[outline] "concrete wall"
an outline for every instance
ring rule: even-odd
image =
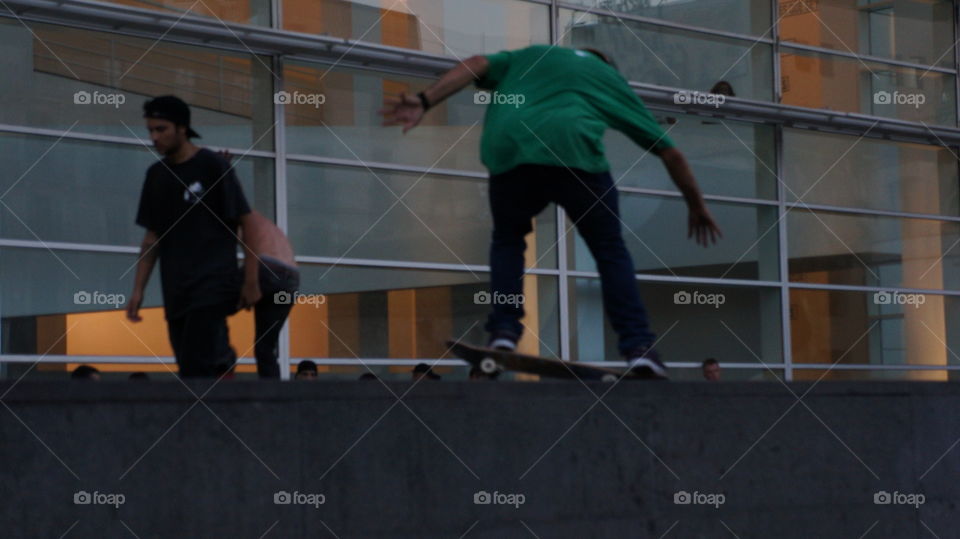
[[[782,384],[621,383],[600,404],[581,383],[393,383],[219,383],[200,403],[181,383],[39,383],[0,384],[0,460],[2,464],[0,528],[9,537],[185,537],[405,537],[611,537],[726,537],[861,537],[922,537],[931,530],[947,538],[956,513],[960,451],[949,451],[960,434],[960,389],[954,384],[885,384],[823,383],[799,403]],[[921,507],[873,504],[876,491],[925,494]],[[324,494],[320,507],[273,504],[276,491]],[[77,491],[124,494],[120,507],[73,504]],[[520,507],[474,504],[476,491],[523,494]],[[676,491],[726,496],[720,507],[674,504]],[[810,385],[796,384],[790,387],[800,396]],[[205,386],[190,384],[189,389],[202,396]],[[611,386],[595,385],[588,388],[602,393]]]

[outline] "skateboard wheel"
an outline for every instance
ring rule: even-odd
[[[609,374],[604,374],[601,378],[602,383],[603,382],[610,383],[616,382],[618,380],[618,376],[611,374],[607,373]]]
[[[495,360],[489,357],[485,358],[480,362],[479,367],[482,372],[486,374],[492,374],[498,370],[498,366]]]

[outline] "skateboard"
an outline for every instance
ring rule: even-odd
[[[489,375],[502,370],[514,371],[554,378],[591,380],[609,382],[614,382],[620,379],[649,379],[649,376],[636,372],[627,372],[625,368],[606,368],[555,359],[551,359],[511,352],[475,346],[453,341],[447,341],[446,345],[452,353]]]

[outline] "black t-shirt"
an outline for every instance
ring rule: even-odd
[[[237,247],[237,230],[240,217],[249,212],[249,206],[234,172],[226,159],[203,147],[191,159],[179,164],[156,163],[147,170],[135,223],[153,231],[160,237],[158,246],[162,289],[166,319],[175,319],[198,307],[229,304],[238,300],[242,274],[238,272]]]

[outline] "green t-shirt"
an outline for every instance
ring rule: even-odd
[[[536,45],[521,49],[488,55],[489,69],[476,83],[478,88],[490,90],[481,145],[481,159],[492,175],[502,173],[522,164],[538,164],[570,167],[595,173],[609,171],[602,139],[607,127],[619,130],[644,149],[664,149],[674,147],[673,141],[667,136],[623,77],[613,68],[591,53],[568,48],[545,45]]]

